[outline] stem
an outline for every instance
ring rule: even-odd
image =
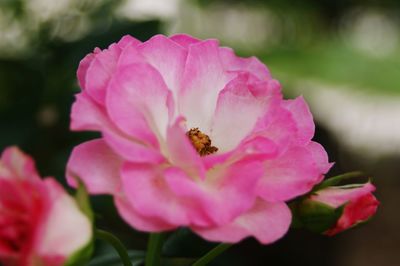
[[[103,230],[102,230],[97,229],[95,233],[97,238],[103,240],[107,242],[114,247],[114,248],[118,253],[124,266],[132,266],[132,264],[126,249],[120,240],[112,234]]]
[[[147,266],[159,266],[161,261],[161,253],[163,244],[165,237],[166,236],[162,233],[152,233],[150,235],[148,244],[147,249],[145,264]]]
[[[218,245],[206,254],[194,263],[192,266],[201,266],[206,265],[210,262],[216,257],[228,249],[233,245],[231,244],[222,243]]]

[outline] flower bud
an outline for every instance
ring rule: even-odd
[[[89,218],[82,213],[74,199],[66,193],[62,186],[52,178],[41,179],[36,170],[33,160],[14,146],[3,151],[0,162],[0,264],[6,266],[51,266],[74,265],[90,252],[92,240],[92,227]]]
[[[330,186],[316,191],[298,203],[294,204],[294,212],[297,219],[296,223],[312,231],[322,233],[331,236],[355,226],[370,219],[376,212],[379,202],[372,193],[376,189],[369,181],[367,183],[360,185]]]

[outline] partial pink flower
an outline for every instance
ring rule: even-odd
[[[104,50],[97,48],[81,61],[78,71],[78,78],[82,91],[76,96],[71,115],[71,130],[101,131],[101,139],[92,140],[75,147],[69,160],[67,174],[69,184],[76,185],[73,177],[79,176],[92,194],[112,194],[119,212],[130,225],[139,230],[151,232],[169,230],[185,225],[208,240],[230,242],[235,242],[252,235],[264,244],[274,242],[285,234],[291,222],[291,213],[285,202],[310,191],[315,184],[319,183],[331,166],[324,148],[311,140],[314,133],[314,124],[309,108],[302,97],[292,100],[283,100],[279,82],[273,79],[268,69],[256,57],[244,58],[238,57],[230,48],[220,47],[217,40],[199,40],[184,34],[168,37],[158,35],[145,42],[141,42],[128,35]]]
[[[63,266],[71,257],[89,244],[92,237],[91,223],[85,215],[80,212],[76,203],[53,178],[41,179],[36,170],[33,160],[14,146],[3,151],[0,162],[0,264],[6,266]]]
[[[331,236],[341,232],[369,219],[376,213],[379,202],[372,193],[376,188],[369,182],[361,186],[353,188],[344,186],[342,187],[329,187],[321,190],[310,196],[310,200],[320,202],[334,208],[337,208],[345,204],[343,212],[341,216],[333,227],[326,231],[325,234]]]

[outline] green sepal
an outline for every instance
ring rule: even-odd
[[[299,202],[293,202],[290,207],[291,207],[293,220],[292,221],[292,227],[297,228],[303,227],[313,232],[318,233],[322,233],[334,226],[343,213],[344,208],[345,204],[337,208],[332,207],[326,204],[308,199],[305,199]]]
[[[313,192],[324,189],[325,188],[335,186],[342,182],[342,181],[353,178],[363,176],[363,173],[359,171],[353,171],[355,172],[350,172],[335,176],[327,179],[322,182],[314,187],[312,191]]]
[[[305,227],[299,215],[297,209],[297,205],[299,205],[295,202],[294,202],[290,204],[289,203],[289,207],[292,213],[292,219],[290,227],[296,229]]]
[[[75,199],[81,211],[88,217],[92,224],[93,224],[94,220],[94,215],[93,211],[91,207],[90,198],[88,194],[87,190],[84,184],[77,178],[78,185],[75,196]]]
[[[91,207],[90,200],[87,190],[84,184],[77,177],[76,179],[78,186],[74,197],[77,204],[82,213],[87,217],[92,225],[92,229],[93,231],[94,215]],[[88,263],[92,256],[94,249],[94,230],[92,236],[88,242],[84,247],[77,251],[71,256],[68,259],[64,266],[84,266]]]
[[[83,248],[76,252],[71,256],[69,258],[65,264],[63,265],[66,266],[86,266],[91,258],[94,250],[94,241],[93,237],[92,237],[87,245]]]

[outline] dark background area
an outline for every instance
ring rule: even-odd
[[[279,1],[250,0],[246,1],[185,1],[173,0],[147,1],[33,0],[0,0],[0,149],[16,144],[34,157],[42,176],[54,176],[64,184],[64,167],[73,146],[95,137],[95,133],[70,132],[68,128],[70,108],[78,89],[75,73],[80,60],[95,47],[105,48],[127,33],[143,41],[158,33],[171,34],[175,32],[185,32],[203,38],[213,37],[221,40],[222,44],[232,46],[241,55],[256,55],[267,64],[273,75],[281,81],[288,98],[302,94],[309,100],[318,126],[315,139],[326,147],[332,161],[336,163],[329,176],[347,171],[362,170],[373,178],[381,205],[375,218],[366,225],[331,238],[299,230],[293,230],[274,245],[262,246],[253,239],[246,240],[233,247],[211,265],[256,265],[400,266],[400,210],[400,138],[400,102],[400,1],[377,1],[315,1],[311,0]],[[109,230],[118,235],[131,250],[145,250],[147,235],[131,230],[118,216],[109,197],[98,196],[93,198],[98,227]],[[172,265],[189,265],[185,257],[195,257],[203,254],[213,246],[183,229],[172,234],[165,247],[165,255],[178,258],[165,261]],[[103,264],[94,262],[90,265],[118,265],[113,249],[99,242],[95,257],[109,256],[110,262]],[[341,97],[333,109],[328,103],[332,98],[321,98],[327,87],[350,102],[342,106]],[[353,109],[343,112],[347,106],[365,106],[361,114],[346,119]],[[132,251],[132,257],[140,256],[140,252]],[[330,110],[321,112],[320,105]],[[341,129],[346,120],[349,126]],[[343,116],[336,119],[335,113]]]

